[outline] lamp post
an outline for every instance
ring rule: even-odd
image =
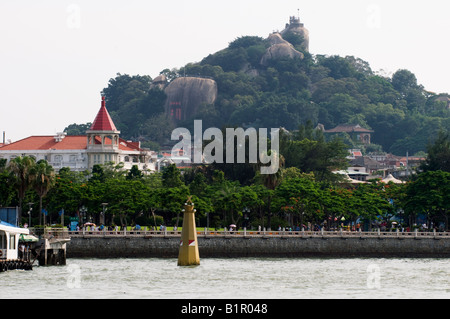
[[[108,203],[101,203],[102,207],[103,206],[102,212],[101,216],[102,214],[102,219],[100,223],[104,225],[105,225],[105,219],[106,205],[107,207]]]
[[[82,226],[85,222],[87,210],[87,208],[83,205],[80,209],[81,216],[81,220]]]
[[[247,207],[246,206],[243,210],[244,220],[244,228],[247,228],[248,226],[248,222],[249,218],[247,214],[251,213],[250,212],[250,209]]]
[[[31,213],[33,208],[31,207],[34,203],[32,202],[30,202],[28,203],[29,207],[29,212],[28,210],[29,220],[28,227],[31,227]]]

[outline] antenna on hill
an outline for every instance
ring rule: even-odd
[[[298,10],[298,18],[300,22],[300,9],[296,9]]]

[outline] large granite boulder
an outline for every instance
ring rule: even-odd
[[[179,77],[169,83],[164,90],[167,96],[165,108],[167,116],[175,123],[186,120],[195,115],[198,107],[203,104],[214,104],[217,98],[218,89],[217,84],[213,79],[194,77]]]
[[[261,65],[267,66],[269,61],[273,59],[289,58],[293,59],[297,58],[302,59],[304,58],[304,54],[299,51],[296,50],[291,44],[286,41],[283,42],[274,44],[269,47],[261,59]]]

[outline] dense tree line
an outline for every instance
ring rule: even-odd
[[[327,164],[321,164],[323,157],[318,157],[309,168],[301,163],[285,165],[274,175],[261,175],[256,167],[248,166],[244,169],[251,171],[252,178],[240,181],[228,178],[229,174],[212,165],[201,165],[181,171],[173,164],[160,173],[147,174],[138,170],[136,166],[129,171],[123,169],[122,165],[95,165],[92,171],[74,172],[65,167],[56,174],[46,161],[35,162],[32,157],[17,157],[9,163],[0,161],[0,205],[5,206],[19,205],[23,224],[29,219],[22,211],[32,208],[32,224],[55,223],[60,223],[59,213],[64,209],[66,221],[70,216],[79,218],[81,222],[92,220],[97,223],[103,221],[101,214],[106,206],[104,221],[108,225],[143,225],[156,226],[160,224],[180,226],[182,218],[182,205],[191,194],[197,210],[196,217],[199,226],[222,227],[232,224],[247,228],[268,227],[314,227],[335,228],[343,224],[360,223],[368,229],[395,220],[412,229],[421,217],[426,218],[428,227],[443,225],[447,229],[450,210],[450,173],[448,169],[449,135],[441,134],[434,144],[428,144],[429,157],[423,164],[423,170],[405,184],[385,184],[377,181],[366,184],[352,185],[330,176],[330,171],[339,167],[342,157],[329,158]],[[305,127],[299,130],[299,136],[292,136],[282,143],[285,150],[292,146],[300,154],[309,150],[311,141],[314,147],[339,149],[333,142],[326,142]],[[298,148],[297,142],[308,145],[306,148]],[[42,215],[43,209],[49,213],[46,217]]]

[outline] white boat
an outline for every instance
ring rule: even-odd
[[[5,270],[12,269],[31,269],[31,265],[28,260],[24,260],[19,254],[19,249],[22,247],[19,244],[19,240],[21,236],[29,236],[29,229],[17,227],[4,221],[0,221],[0,272]]]

